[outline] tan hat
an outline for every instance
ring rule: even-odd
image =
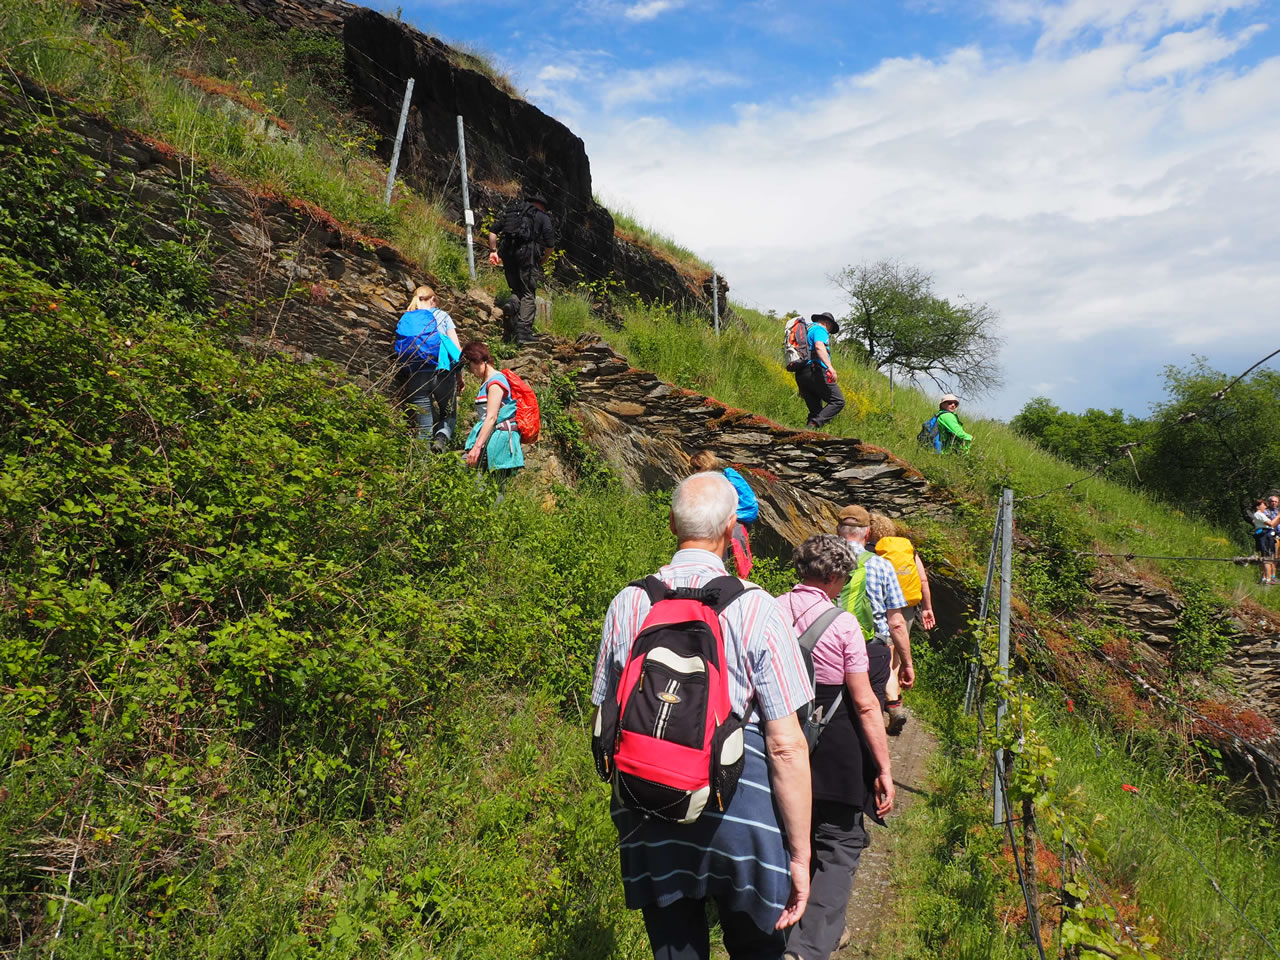
[[[940,407],[947,402],[954,402],[958,405],[960,402],[960,398],[953,394],[948,393],[943,395],[940,399],[939,404]]]
[[[863,507],[855,505],[845,506],[840,512],[839,517],[840,522],[849,521],[853,522],[857,526],[869,526],[871,520],[869,512]]]

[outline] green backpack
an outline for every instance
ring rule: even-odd
[[[864,560],[872,554],[865,550],[858,554],[858,560],[849,580],[843,588],[838,600],[838,604],[840,608],[853,614],[861,626],[865,641],[870,642],[875,636],[874,619],[872,607],[867,593],[866,584],[867,570]]]

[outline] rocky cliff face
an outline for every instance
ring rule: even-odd
[[[461,224],[464,216],[456,171],[457,116],[464,116],[472,205],[478,221],[497,216],[520,187],[539,190],[548,198],[564,252],[555,269],[565,283],[615,278],[646,300],[677,304],[711,317],[710,272],[685,270],[643,245],[616,236],[612,214],[593,199],[590,163],[582,140],[560,122],[496,84],[490,76],[468,66],[466,56],[400,21],[340,0],[232,0],[250,14],[288,28],[325,32],[342,38],[351,99],[380,135],[378,150],[385,161],[390,159],[407,77],[416,80],[397,176],[425,195],[443,195],[446,212]],[[137,15],[137,0],[83,0],[87,5],[117,19]],[[721,304],[729,289],[721,277]]]

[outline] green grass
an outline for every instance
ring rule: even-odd
[[[557,296],[553,312],[553,332],[570,337],[589,330],[600,334],[636,366],[651,370],[664,378],[797,429],[803,428],[807,413],[781,360],[781,321],[734,304],[743,323],[727,327],[718,338],[703,320],[677,318],[633,304],[621,307],[627,325],[620,332],[609,329],[574,295]],[[1018,497],[1060,487],[1084,472],[1042,450],[998,421],[961,416],[976,438],[969,456],[938,455],[919,447],[915,438],[922,422],[937,410],[934,397],[897,383],[891,393],[888,378],[860,363],[852,349],[837,344],[832,353],[848,406],[828,427],[828,432],[881,446],[912,464],[931,480],[981,508],[967,517],[976,537],[988,535],[999,490],[1008,484]],[[1082,521],[1087,534],[1100,551],[1162,556],[1231,556],[1251,549],[1241,537],[1183,513],[1170,504],[1101,479],[1093,479],[1069,492],[1057,493],[1033,509],[1069,514]],[[1253,571],[1220,562],[1187,566],[1175,563],[1135,561],[1137,568],[1165,577],[1192,571],[1231,603],[1248,596],[1273,609],[1280,609],[1280,596],[1260,589]]]
[[[401,183],[389,208],[381,203],[387,169],[371,153],[376,134],[351,116],[332,89],[335,51],[305,33],[261,33],[262,27],[224,12],[207,23],[197,18],[116,27],[93,21],[62,0],[0,0],[0,63],[89,108],[105,112],[112,120],[164,141],[202,166],[213,166],[267,194],[294,197],[317,206],[356,233],[387,240],[440,281],[461,284],[466,278],[464,251],[438,208]],[[174,74],[178,68],[211,74],[229,82],[263,110],[291,124],[295,130],[286,136],[254,110],[230,107],[227,98],[205,92]],[[280,64],[295,61],[310,65],[293,74]]]
[[[1116,889],[1132,891],[1140,917],[1153,917],[1161,933],[1162,947],[1172,955],[1193,960],[1216,960],[1223,957],[1251,960],[1275,956],[1213,887],[1238,906],[1272,943],[1280,944],[1280,847],[1272,824],[1231,811],[1214,794],[1216,790],[1191,782],[1183,765],[1165,767],[1136,761],[1132,742],[1114,740],[1081,717],[1046,709],[1039,725],[1059,757],[1060,787],[1078,786],[1086,810],[1099,820],[1093,832],[1105,865],[1099,871]],[[1218,769],[1214,786],[1231,792],[1233,777]],[[1138,787],[1139,796],[1121,789],[1125,783]]]
[[[714,268],[711,264],[688,248],[678,243],[671,238],[644,224],[634,212],[620,208],[608,207],[614,221],[616,233],[632,242],[647,246],[665,256],[687,271],[698,273],[710,273]],[[595,201],[604,205],[596,196]]]
[[[1160,937],[1155,955],[1166,960],[1258,960],[1275,955],[1222,897],[1231,899],[1272,944],[1280,944],[1280,848],[1274,823],[1231,810],[1237,777],[1221,768],[1211,752],[1203,754],[1155,731],[1115,734],[1104,721],[1064,709],[1057,689],[1043,685],[1037,692],[1038,716],[1035,726],[1056,755],[1054,792],[1092,832],[1084,855],[1129,924]],[[991,827],[991,754],[977,754],[977,721],[962,714],[958,701],[964,670],[952,650],[936,649],[927,642],[917,648],[919,685],[909,695],[913,716],[938,732],[940,743],[930,771],[930,792],[893,824],[895,916],[877,955],[904,960],[1023,957],[1034,954],[1025,933],[1004,921],[1023,914],[1022,900],[1002,834]],[[1050,938],[1048,952],[1055,956],[1059,892],[1052,884],[1061,842],[1046,830],[1040,836],[1053,876],[1041,875],[1040,897],[1042,926]],[[1208,760],[1210,776],[1191,779]],[[1092,903],[1105,902],[1095,885]],[[986,723],[992,722],[992,704],[986,703]],[[1124,784],[1138,787],[1138,796],[1121,788]]]

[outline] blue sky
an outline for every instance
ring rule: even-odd
[[[1008,418],[1031,396],[1045,393],[1067,409],[1119,406],[1138,414],[1162,396],[1160,370],[1201,354],[1222,371],[1241,369],[1273,348],[1280,322],[1280,37],[1276,3],[1245,0],[996,0],[966,3],[926,0],[902,4],[689,0],[580,0],[573,2],[447,0],[403,4],[403,17],[424,31],[490,51],[532,102],[567,123],[587,144],[596,193],[714,261],[728,279],[735,299],[762,308],[845,311],[829,276],[849,263],[897,257],[932,272],[940,294],[988,302],[1001,314],[1007,384],[968,406]]]

